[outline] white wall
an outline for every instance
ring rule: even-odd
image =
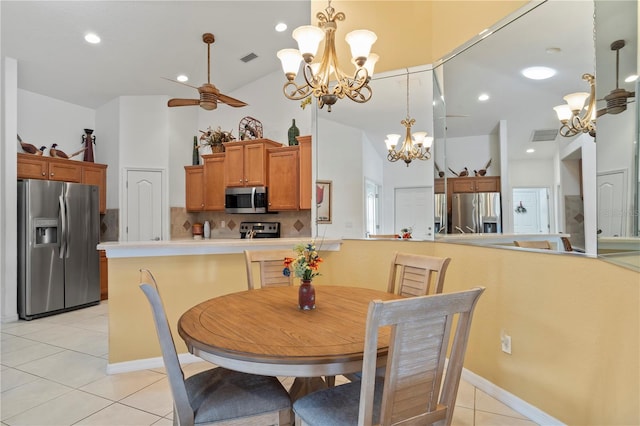
[[[467,166],[470,176],[473,176],[473,170],[478,170],[483,168],[490,159],[492,160],[486,176],[500,176],[500,169],[501,165],[500,156],[500,145],[498,135],[480,135],[476,136],[453,138],[447,138],[446,145],[446,165],[439,164],[440,166],[450,168],[457,173],[461,172]],[[455,177],[448,169],[445,172],[447,177]]]
[[[16,200],[17,196],[16,177],[16,151],[17,111],[18,96],[17,91],[18,68],[16,59],[3,57],[0,72],[0,124],[2,143],[0,162],[0,300],[0,321],[5,322],[18,320],[17,307],[17,259],[16,255],[17,239],[17,221]]]
[[[199,142],[200,133],[198,131],[198,126],[199,110],[204,111],[201,107],[182,107],[168,108],[164,106],[168,113],[168,128],[169,132],[168,143],[169,179],[169,186],[168,191],[170,207],[185,207],[185,173],[184,166],[192,164],[192,159],[193,137],[196,136]]]
[[[332,209],[332,224],[318,224],[318,237],[364,238],[364,187],[362,157],[362,132],[358,129],[330,121],[320,116],[318,120],[318,143],[319,147],[317,157],[317,180],[333,180]]]
[[[120,148],[119,140],[120,132],[120,99],[115,99],[96,109],[96,126],[98,130],[96,137],[96,148],[100,153],[96,160],[99,163],[107,164],[107,209],[119,209],[119,200],[120,162],[119,158]]]
[[[96,127],[95,110],[55,99],[24,90],[18,89],[17,121],[18,133],[24,141],[39,147],[44,144],[48,149],[54,143],[58,144],[58,148],[69,155],[83,148],[82,137],[85,133],[83,129],[88,128],[96,130],[96,137],[98,142],[99,133]],[[102,163],[100,145],[96,144],[94,152],[95,162]],[[80,155],[73,160],[81,160],[84,156]],[[46,149],[44,155],[48,155],[50,150]],[[22,152],[19,148],[18,152]]]

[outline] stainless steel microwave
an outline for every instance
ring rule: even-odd
[[[245,214],[258,213],[267,213],[268,201],[266,187],[231,187],[225,189],[225,213],[241,213]]]

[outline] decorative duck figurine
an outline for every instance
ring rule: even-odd
[[[434,160],[434,166],[437,172],[438,172],[438,176],[441,178],[443,178],[445,173],[442,171],[441,170],[436,162]]]
[[[458,176],[461,177],[465,177],[469,175],[469,172],[466,166],[465,168],[464,166],[464,170],[460,172],[459,172]]]
[[[22,141],[22,140],[18,134],[17,139],[20,143],[23,150],[26,153],[37,155],[43,155],[43,152],[45,148],[46,150],[46,145],[39,148],[31,144]]]
[[[64,152],[56,148],[58,146],[55,142],[50,149],[50,156],[53,157],[59,158],[70,159],[82,153],[87,149],[86,147],[70,155],[68,155]]]
[[[487,171],[487,170],[491,164],[492,159],[489,159],[489,160],[484,167],[484,168],[477,171],[475,169],[474,172],[475,176],[485,176]]]

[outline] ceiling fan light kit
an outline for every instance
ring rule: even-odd
[[[312,95],[317,97],[319,109],[328,104],[328,111],[331,112],[331,106],[346,96],[354,102],[365,103],[371,98],[372,93],[369,83],[373,74],[375,64],[380,57],[376,54],[370,52],[371,47],[378,37],[374,33],[368,30],[356,30],[347,34],[345,38],[351,48],[352,62],[356,68],[353,76],[348,76],[339,68],[335,46],[335,32],[337,28],[337,21],[343,21],[347,17],[341,12],[335,12],[329,0],[328,5],[324,12],[318,12],[316,16],[319,21],[317,27],[309,25],[299,27],[293,31],[292,35],[298,44],[298,49],[282,49],[276,54],[281,61],[287,81],[284,85],[283,92],[288,99],[295,100],[300,100]],[[295,81],[301,60],[304,60],[303,71],[304,82],[297,85]],[[325,39],[323,56],[319,62],[312,63],[315,58],[320,42]],[[331,81],[331,75],[336,82]]]
[[[629,98],[635,98],[635,92],[629,92],[624,89],[619,88],[619,52],[625,45],[625,40],[616,40],[610,46],[611,50],[616,52],[616,68],[615,72],[616,80],[616,87],[602,100],[606,101],[606,107],[596,110],[595,104],[596,100],[595,95],[595,77],[590,74],[584,74],[582,78],[588,81],[590,86],[590,93],[581,92],[569,94],[564,97],[567,104],[561,105],[554,107],[558,117],[562,124],[559,132],[562,137],[571,137],[581,133],[588,133],[594,138],[596,134],[596,118],[606,114],[618,114],[625,111],[629,102]],[[581,117],[580,112],[585,109],[585,112]],[[589,99],[587,106],[585,107],[585,102]]]
[[[216,110],[218,101],[233,107],[242,107],[247,105],[246,103],[223,94],[218,90],[216,86],[210,83],[210,68],[211,63],[210,56],[210,46],[215,40],[214,34],[206,33],[202,36],[203,42],[207,44],[207,82],[200,87],[196,87],[183,83],[179,83],[197,89],[200,95],[200,99],[185,99],[175,98],[168,101],[168,107],[189,106],[193,106],[197,105],[206,110]]]

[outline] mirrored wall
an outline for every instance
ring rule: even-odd
[[[637,204],[638,182],[638,152],[635,102],[630,102],[625,112],[599,117],[596,140],[585,133],[568,139],[557,134],[560,125],[553,109],[567,93],[589,91],[588,84],[581,78],[584,73],[596,74],[599,100],[616,86],[612,63],[616,59],[609,47],[613,39],[626,39],[628,44],[621,50],[620,63],[635,71],[637,46],[637,3],[622,1],[580,2],[548,1],[528,9],[525,13],[483,39],[473,43],[437,65],[376,75],[372,84],[374,96],[367,104],[339,101],[330,113],[320,109],[315,116],[318,146],[316,173],[318,179],[334,181],[334,219],[330,225],[318,225],[317,234],[348,238],[366,238],[375,229],[377,234],[397,234],[402,227],[420,228],[413,238],[431,239],[438,233],[456,233],[451,224],[451,202],[445,204],[447,197],[438,195],[451,179],[465,173],[499,177],[501,228],[502,233],[533,233],[570,234],[574,249],[596,253],[596,234],[602,244],[606,236],[630,243],[625,247],[637,250],[638,224]],[[424,130],[435,137],[431,160],[424,162],[414,161],[408,166],[387,161],[384,140],[387,133],[403,133],[401,120],[408,115],[417,120],[413,130]],[[598,160],[597,175],[624,169],[620,233],[603,230],[603,212],[614,207],[602,207],[603,192],[596,187],[596,144]],[[543,64],[556,70],[556,75],[546,80],[530,80],[521,75],[523,68]],[[373,207],[365,201],[365,186],[378,192],[378,206]],[[535,212],[538,219],[534,224],[522,222],[521,208]],[[411,208],[420,208],[419,217],[397,214]],[[636,84],[619,81],[620,86],[634,92]],[[615,140],[623,145],[610,149],[606,148]],[[624,165],[611,160],[624,156]],[[489,95],[487,100],[479,101],[481,94]],[[406,204],[408,199],[415,201],[415,205]],[[607,246],[607,256],[614,248]]]

